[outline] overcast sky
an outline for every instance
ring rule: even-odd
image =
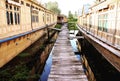
[[[58,4],[62,14],[68,15],[69,10],[70,11],[74,14],[76,10],[78,13],[78,10],[82,8],[83,4],[87,4],[88,3],[92,4],[93,2],[94,1],[96,0],[38,0],[39,2],[43,2],[41,3],[43,4],[50,1],[53,2],[55,1],[59,3]]]

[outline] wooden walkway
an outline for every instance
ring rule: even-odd
[[[74,53],[69,40],[68,38],[69,36],[69,29],[68,31],[67,26],[66,24],[62,27],[62,31],[60,32],[56,42],[53,50],[52,63],[51,71],[49,76],[48,81],[88,81],[86,75],[85,75],[83,70],[82,65],[79,60],[78,61]]]

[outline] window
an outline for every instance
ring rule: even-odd
[[[20,20],[19,15],[20,14],[19,11],[19,7],[14,6],[14,20],[16,25],[19,24],[20,24]]]
[[[54,14],[53,16],[53,23],[54,21]]]
[[[108,20],[107,22],[108,16],[107,14],[104,14],[104,19],[103,23],[104,21],[103,27],[103,31],[107,32]]]
[[[99,15],[98,18],[98,30],[102,30],[102,15]]]
[[[10,24],[10,18],[9,20],[10,16],[9,18],[9,12],[8,11],[6,12],[7,18],[7,24]]]
[[[30,4],[26,3],[26,6],[29,7],[30,7]]]
[[[17,16],[18,16],[18,24],[20,24],[20,19],[19,12]]]
[[[44,23],[44,19],[45,15],[43,13],[43,21]]]
[[[6,4],[6,9],[8,9],[8,4]]]
[[[12,10],[12,5],[10,5],[10,10]]]
[[[21,1],[21,4],[24,5],[24,3],[25,2]]]
[[[13,23],[13,14],[14,13],[10,12],[10,19],[12,25]]]
[[[14,1],[18,3],[19,3],[19,0],[12,0]]]
[[[38,16],[36,16],[36,22],[38,22]]]
[[[51,14],[50,16],[50,23],[51,21]]]
[[[86,26],[87,26],[87,17],[84,17],[83,20],[83,25]]]
[[[89,26],[91,29],[92,25],[92,16],[90,14],[89,23],[90,21]],[[82,20],[81,19],[81,21],[82,21]]]
[[[98,30],[100,30],[106,32],[107,32],[108,20],[107,22],[108,17],[107,19],[108,15],[109,14],[101,14],[103,15],[99,15],[98,18]]]
[[[16,13],[14,14],[15,18],[15,24],[17,24],[17,14]]]
[[[15,5],[12,5],[8,3],[6,3],[6,12],[7,24],[10,25],[16,25],[20,24],[20,7]],[[20,0],[15,0],[16,2]]]
[[[39,22],[38,10],[37,12],[35,8],[35,11],[33,8],[32,13],[32,21],[33,23],[38,22]]]
[[[50,20],[50,17],[48,13],[47,15],[47,22],[51,21]]]

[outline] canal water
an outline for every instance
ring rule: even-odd
[[[49,76],[52,63],[52,51],[51,52],[46,62],[42,75],[40,77],[39,81],[47,81],[48,77]],[[55,48],[51,49],[53,50]]]
[[[51,52],[46,62],[43,72],[40,77],[38,81],[47,81],[48,77],[50,73],[52,62],[52,51]],[[72,39],[74,40],[70,40],[74,53],[75,51],[76,58],[80,60],[80,56],[79,52],[77,48],[77,44],[76,43],[77,39]],[[75,31],[70,31],[70,33],[73,33],[69,35],[71,36],[75,36],[76,35],[78,31],[73,32]],[[52,48],[53,51],[54,47],[53,46],[53,50]]]
[[[72,47],[77,59],[81,61],[82,59],[82,62],[86,62],[82,64],[84,64],[87,65],[83,68],[85,69],[84,70],[86,70],[86,71],[86,72],[85,72],[88,77],[89,80],[92,81],[115,81],[113,80],[118,81],[120,81],[120,73],[113,69],[110,65],[111,64],[105,63],[108,61],[102,61],[103,59],[103,57],[99,56],[102,54],[99,54],[92,50],[93,51],[86,51],[89,53],[85,53],[86,55],[85,57],[83,56],[80,57],[80,55],[79,51],[77,47],[78,47],[76,43],[77,39],[74,39],[70,40]],[[47,81],[50,71],[52,63],[52,50],[46,62],[42,75],[41,75],[39,80],[37,81]],[[76,35],[78,31],[70,31],[70,36],[74,36],[72,37],[76,36]],[[91,47],[87,49],[90,49],[88,50],[92,49],[96,49]],[[89,57],[89,59],[87,59],[86,60],[86,56],[88,56],[87,58]],[[98,63],[101,61],[103,63]],[[112,68],[110,69],[106,70],[108,69],[106,68]],[[93,59],[91,58],[95,58],[95,60]],[[86,69],[84,68],[87,66],[87,67]],[[98,54],[97,55],[97,56],[94,55]],[[103,67],[104,65],[104,69]],[[87,73],[87,71],[87,69],[88,71]],[[89,71],[90,73],[88,73]],[[54,47],[53,48],[54,50]]]
[[[73,50],[78,60],[80,60],[80,55],[79,51],[77,47],[77,39],[73,39],[71,40],[70,40]],[[73,37],[75,37],[78,32],[76,29],[76,31],[72,30],[70,32],[70,36]]]

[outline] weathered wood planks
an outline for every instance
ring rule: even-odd
[[[88,81],[86,75],[84,73],[81,62],[77,59],[72,49],[72,47],[68,38],[69,34],[69,30],[67,29],[67,25],[65,25],[62,27],[62,31],[59,34],[58,38],[56,42],[53,50],[52,63],[51,71],[49,76],[48,81]]]

